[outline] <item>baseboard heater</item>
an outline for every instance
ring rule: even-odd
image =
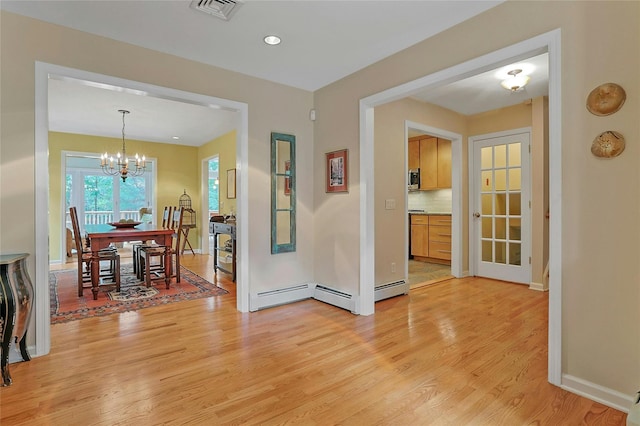
[[[355,313],[356,309],[355,297],[350,294],[321,285],[316,285],[313,297],[314,299],[348,310],[353,313]]]
[[[304,284],[295,286],[257,293],[255,296],[251,296],[250,307],[250,311],[254,311],[280,305],[291,303],[305,299],[312,298],[314,294],[314,289],[315,285],[311,284]]]
[[[403,280],[398,281],[378,286],[376,286],[374,293],[374,301],[376,302],[385,299],[409,293],[410,285]]]

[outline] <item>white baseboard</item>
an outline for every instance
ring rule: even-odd
[[[622,393],[593,383],[567,374],[562,374],[561,388],[592,400],[603,404],[620,411],[627,413],[634,402],[633,395],[627,395]]]
[[[301,284],[301,285],[273,290],[263,292],[251,295],[250,300],[250,311],[255,311],[271,307],[295,302],[306,299],[312,298],[314,295],[315,284],[311,283]]]
[[[319,284],[316,284],[313,297],[315,299],[349,311],[355,315],[357,298],[350,294]]]
[[[409,293],[410,287],[408,283],[403,280],[398,281],[386,284],[376,286],[374,294],[374,301],[377,302],[381,300]]]
[[[541,292],[548,291],[548,288],[545,288],[544,284],[542,283],[531,282],[529,286],[529,289],[537,291],[543,291]]]
[[[9,364],[20,362],[24,362],[20,350],[16,345],[16,343],[12,341],[9,348]],[[35,345],[27,345],[27,350],[32,359],[33,358],[36,357],[36,349]]]

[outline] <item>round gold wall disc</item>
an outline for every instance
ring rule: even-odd
[[[612,114],[618,111],[624,103],[626,99],[626,93],[622,87],[614,83],[605,83],[592,90],[588,96],[586,103],[586,106],[589,111],[595,115],[604,116]]]
[[[594,139],[591,148],[592,154],[598,157],[605,158],[612,158],[621,154],[625,148],[625,139],[623,135],[615,131],[607,131],[602,133]]]

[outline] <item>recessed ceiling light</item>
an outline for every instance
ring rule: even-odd
[[[173,136],[172,139],[177,140],[181,139],[180,138],[179,136]]]
[[[269,45],[277,45],[281,43],[281,41],[280,37],[273,35],[269,35],[264,37],[264,42]]]

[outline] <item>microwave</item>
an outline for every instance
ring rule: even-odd
[[[408,172],[408,190],[418,190],[420,185],[420,170],[419,168],[417,169],[410,169]]]

